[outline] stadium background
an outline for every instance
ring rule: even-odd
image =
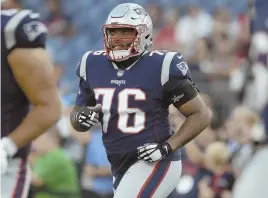
[[[192,74],[193,79],[200,90],[207,103],[213,110],[213,120],[212,125],[186,147],[182,149],[183,159],[183,172],[181,183],[171,196],[173,198],[212,198],[214,193],[220,192],[224,189],[231,190],[236,178],[242,173],[245,165],[251,158],[252,149],[250,145],[252,132],[256,123],[262,119],[261,114],[267,106],[248,100],[246,92],[248,83],[238,86],[235,80],[237,72],[242,70],[247,75],[246,82],[252,80],[251,67],[255,63],[248,60],[248,52],[251,40],[252,27],[250,21],[253,17],[253,4],[245,0],[136,0],[130,2],[140,4],[146,8],[152,18],[154,26],[154,48],[180,51],[185,56]],[[109,167],[101,142],[100,130],[98,126],[89,133],[75,133],[70,125],[68,117],[76,97],[78,80],[75,74],[76,65],[83,54],[88,50],[103,50],[101,27],[112,8],[123,1],[115,0],[61,0],[22,0],[24,6],[40,13],[49,30],[47,48],[52,58],[59,81],[59,88],[64,106],[64,113],[57,126],[49,131],[60,133],[58,137],[50,136],[46,139],[37,140],[34,144],[42,148],[60,146],[71,160],[77,171],[78,180],[82,197],[111,197],[112,189]],[[62,175],[56,179],[52,176],[61,169],[57,166],[57,169],[48,171],[44,177],[53,179],[44,179],[46,191],[58,191],[52,186],[59,186],[67,175]],[[171,107],[171,121],[175,129],[179,127],[183,120],[182,116]],[[33,181],[32,194],[28,197],[62,197],[49,195],[39,194],[40,188]],[[34,171],[37,159],[44,156],[33,153],[30,160]],[[254,29],[266,29],[267,22],[259,20]],[[215,174],[215,163],[221,174]],[[221,197],[226,198],[231,194],[227,192]],[[224,145],[211,143],[221,141]],[[52,141],[59,137],[60,141]],[[228,156],[223,155],[228,150]],[[47,142],[53,142],[52,146]]]

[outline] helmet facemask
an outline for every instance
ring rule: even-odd
[[[115,61],[123,61],[128,59],[128,58],[136,56],[142,53],[145,49],[142,49],[141,45],[141,38],[145,32],[147,26],[143,25],[136,25],[138,26],[123,24],[108,24],[110,25],[105,25],[103,26],[103,30],[104,44],[108,58]]]

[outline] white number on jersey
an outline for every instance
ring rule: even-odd
[[[138,89],[132,89],[128,88],[130,89],[124,89],[118,93],[117,97],[118,105],[117,109],[118,117],[118,124],[117,122],[118,129],[124,133],[131,133],[135,134],[140,132],[141,131],[145,128],[145,112],[138,108],[129,108],[128,104],[129,96],[134,96],[135,101],[136,100],[146,100],[146,96],[144,92],[142,90]],[[114,99],[115,88],[96,88],[98,89],[94,89],[97,100],[101,96],[103,97],[102,102],[103,122],[103,132],[106,133],[108,128],[109,120],[110,122],[112,100]],[[127,126],[129,117],[130,114],[134,114],[134,125],[132,126]]]

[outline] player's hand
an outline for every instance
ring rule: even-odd
[[[92,107],[81,107],[81,109],[77,112],[76,117],[76,121],[77,123],[90,129],[92,127],[99,122],[98,117],[99,119],[99,113],[101,108],[101,104],[97,104],[96,106]]]
[[[138,152],[137,151],[138,157],[138,158],[149,162],[154,162],[159,161],[166,157],[166,156],[172,152],[172,150],[170,146],[167,142],[163,142],[165,143],[149,143],[144,145],[137,148]]]

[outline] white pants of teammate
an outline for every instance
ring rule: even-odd
[[[178,185],[181,174],[182,166],[181,161],[173,161],[169,162],[165,161],[155,162],[157,163],[151,163],[143,161],[139,161],[130,167],[128,171],[126,172],[114,193],[114,198],[166,198],[175,188]]]
[[[23,160],[18,158],[16,159],[10,159],[8,162],[8,168],[6,173],[2,175],[1,176],[1,198],[27,198],[29,190],[30,184],[30,170],[26,160]]]

